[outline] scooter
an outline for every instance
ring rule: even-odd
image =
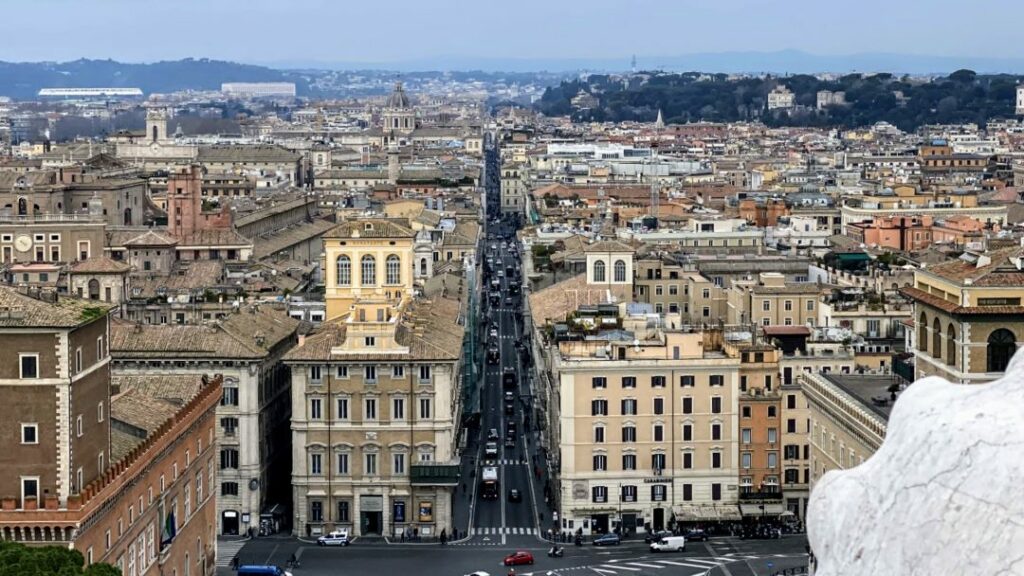
[[[563,557],[564,553],[563,548],[556,546],[549,549],[547,553],[547,557],[559,558]]]

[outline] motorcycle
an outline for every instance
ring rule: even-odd
[[[564,550],[560,547],[555,546],[549,549],[547,553],[547,557],[557,558],[561,558],[564,554]]]

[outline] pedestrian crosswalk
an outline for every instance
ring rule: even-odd
[[[519,459],[501,459],[497,460],[489,461],[497,464],[495,465],[506,465],[510,466],[521,465],[527,465],[527,461]],[[489,465],[488,463],[484,465]]]
[[[221,540],[217,540],[216,559],[216,567],[229,567],[232,560],[246,544],[247,540]]]
[[[805,559],[807,555],[799,554],[777,554],[769,556],[730,554],[725,556],[692,557],[682,556],[675,556],[667,558],[644,556],[632,559],[619,561],[611,560],[606,563],[553,569],[539,574],[561,573],[565,574],[574,570],[586,570],[599,575],[610,576],[627,576],[634,575],[639,576],[649,570],[668,569],[673,574],[681,574],[694,576],[708,574],[713,569],[736,562],[769,558],[780,558]],[[532,576],[538,573],[524,572],[519,576]]]
[[[470,536],[481,535],[532,535],[537,533],[535,527],[475,527],[470,529]]]

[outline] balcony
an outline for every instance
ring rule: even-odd
[[[448,464],[433,462],[427,462],[425,463],[418,463],[410,465],[410,472],[409,477],[412,485],[421,486],[449,486],[454,487],[459,484],[460,470],[459,464],[455,463]]]

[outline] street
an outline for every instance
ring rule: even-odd
[[[269,563],[283,566],[294,552],[300,561],[300,567],[291,570],[295,576],[321,576],[341,574],[384,574],[414,573],[420,576],[462,575],[484,570],[492,575],[505,575],[509,569],[501,565],[502,559],[512,552],[523,550],[534,554],[536,564],[516,567],[516,576],[542,575],[547,573],[570,574],[583,570],[594,574],[636,576],[658,573],[687,576],[696,575],[768,576],[778,571],[806,566],[805,537],[787,536],[778,540],[742,540],[731,538],[714,538],[707,542],[691,542],[684,553],[652,554],[642,540],[627,540],[621,546],[605,547],[567,545],[564,558],[547,558],[548,545],[535,540],[517,545],[494,545],[465,543],[442,546],[438,544],[362,544],[358,540],[349,547],[323,548],[289,538],[263,538],[248,542],[240,556],[242,563]],[[220,568],[219,573],[226,576],[232,573],[229,568]]]

